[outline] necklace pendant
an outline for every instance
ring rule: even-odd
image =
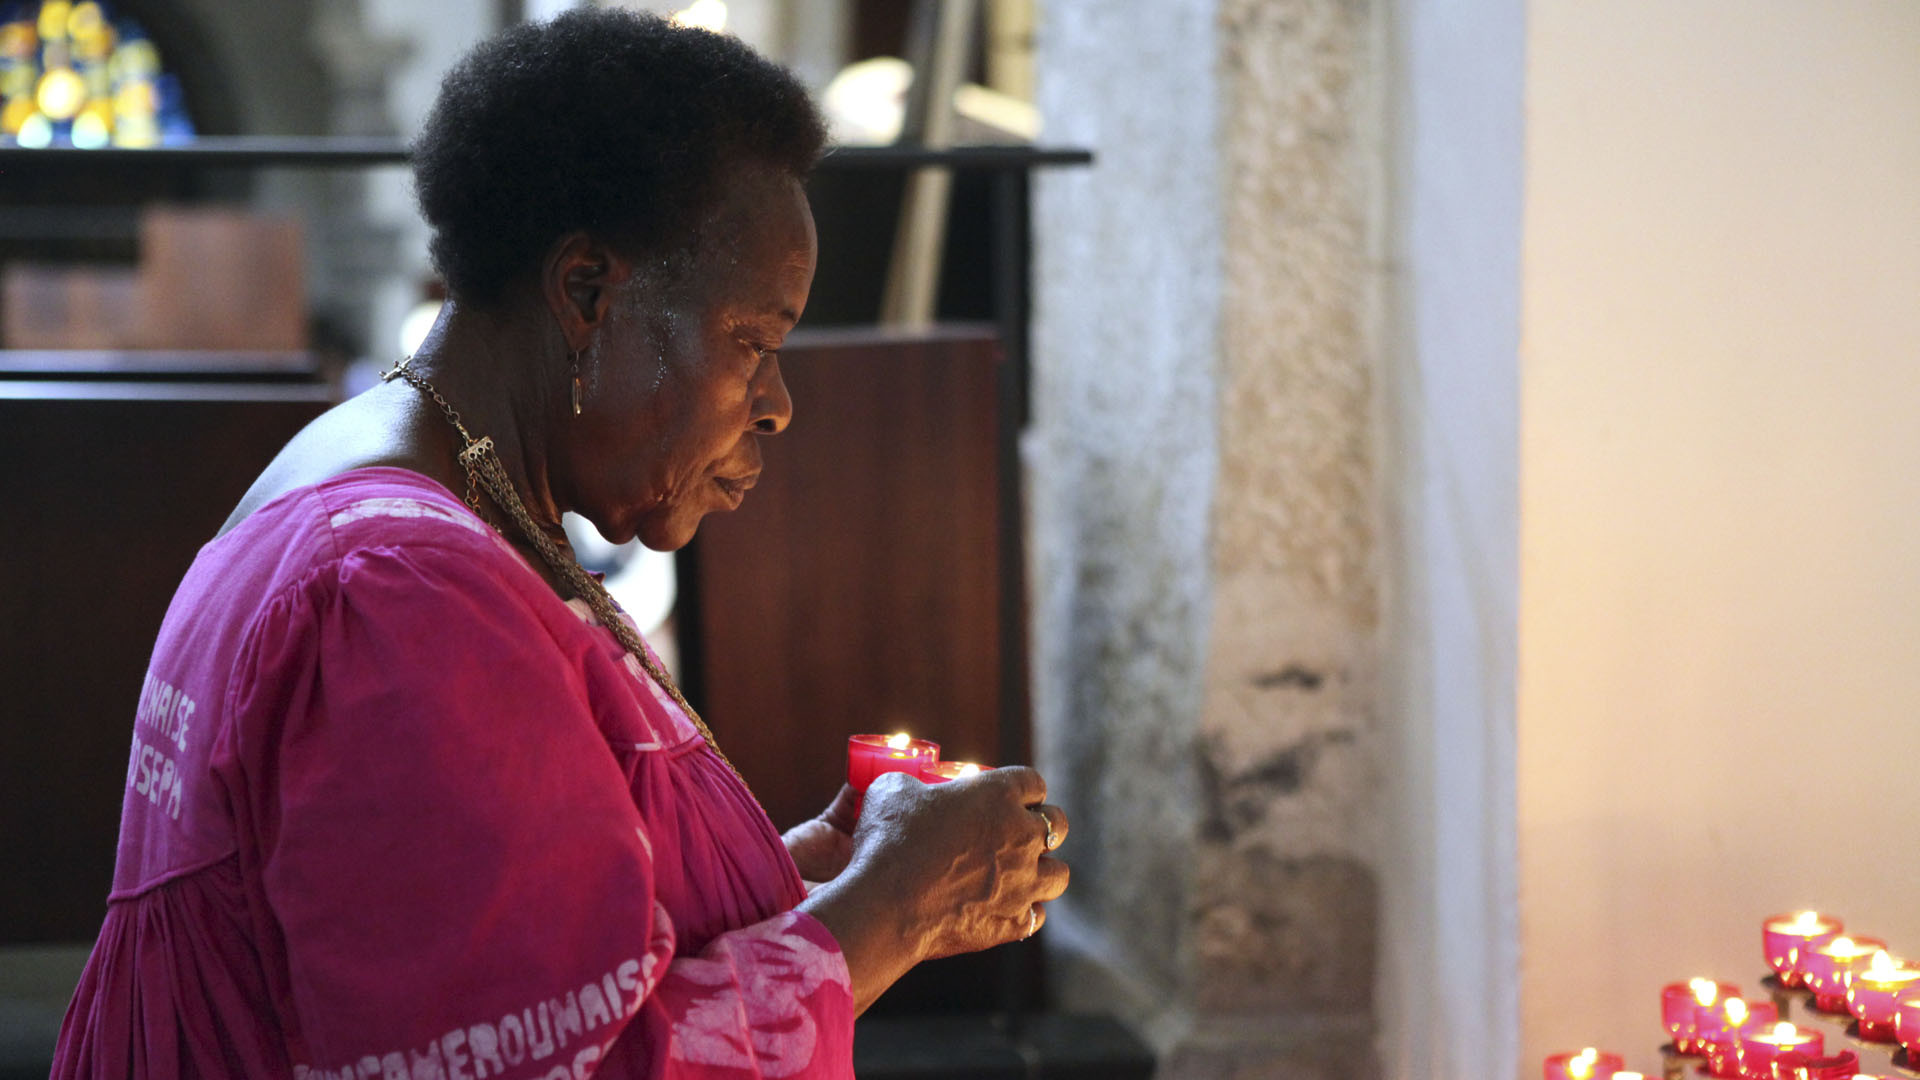
[[[494,445],[490,436],[484,436],[479,439],[471,442],[458,454],[458,460],[462,465],[470,470],[474,468],[483,460],[494,452]]]

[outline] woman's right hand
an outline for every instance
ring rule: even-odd
[[[810,895],[800,908],[819,919],[839,940],[853,979],[856,1004],[862,1010],[905,971],[920,961],[986,948],[1027,937],[1045,921],[1044,904],[1064,893],[1069,877],[1067,866],[1047,853],[1065,838],[1069,824],[1061,808],[1045,804],[1046,786],[1037,771],[1022,767],[1003,767],[939,785],[927,785],[903,774],[885,774],[868,789],[853,838],[854,858],[845,872]]]
[[[1029,936],[1044,920],[1044,904],[1065,892],[1069,877],[1068,865],[1049,856],[1048,838],[1056,849],[1069,830],[1064,810],[1045,804],[1046,784],[1037,771],[1023,767],[1005,767],[937,785],[926,785],[899,773],[883,774],[867,792],[854,838],[854,865],[871,872],[878,886],[898,897],[915,913],[922,933],[922,960],[983,949]]]

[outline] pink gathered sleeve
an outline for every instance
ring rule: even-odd
[[[792,911],[717,935],[696,955],[676,957],[675,923],[656,896],[658,870],[677,858],[673,829],[649,829],[629,788],[637,767],[615,754],[627,719],[591,694],[583,639],[554,618],[572,618],[525,570],[457,548],[412,547],[353,551],[275,599],[255,625],[234,698],[235,815],[243,831],[242,866],[257,875],[282,985],[273,986],[298,1076],[427,1080],[588,1077],[851,1077],[852,1006],[845,963],[834,940],[816,920]],[[664,749],[637,770],[678,767]]]

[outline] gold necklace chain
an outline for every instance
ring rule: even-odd
[[[545,563],[582,598],[628,653],[635,657],[652,679],[664,689],[689,718],[714,754],[745,785],[744,778],[718,745],[713,733],[665,670],[652,657],[639,634],[620,613],[608,590],[573,558],[561,551],[553,539],[534,522],[519,496],[489,436],[475,439],[462,422],[458,413],[434,387],[411,369],[409,356],[381,375],[384,382],[398,376],[432,399],[460,435],[464,445],[457,458],[468,475],[467,505],[478,515],[480,509],[477,487],[484,488],[495,505],[505,512],[532,545]]]

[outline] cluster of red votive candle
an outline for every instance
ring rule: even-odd
[[[1874,938],[1844,935],[1841,921],[1809,910],[1762,921],[1764,955],[1783,987],[1810,989],[1816,1012],[1857,1019],[1860,1038],[1877,1042],[1901,1042],[1911,1061],[1920,1061],[1920,968],[1886,952],[1886,943]],[[1773,1003],[1743,999],[1739,987],[1702,977],[1662,988],[1662,1020],[1677,1053],[1705,1058],[1707,1074],[1720,1080],[1875,1080],[1858,1072],[1858,1056],[1847,1049],[1828,1057],[1822,1033],[1781,1021]],[[1545,1059],[1544,1080],[1642,1080],[1641,1074],[1625,1071],[1622,1056],[1591,1049],[1554,1055]]]
[[[1888,952],[1885,940],[1846,933],[1840,920],[1807,910],[1794,916],[1775,916],[1763,922],[1763,940],[1766,958],[1784,987],[1810,989],[1815,1010],[1841,1017],[1851,1015],[1857,1022],[1861,1039],[1888,1044],[1897,1040],[1907,1049],[1910,1059],[1920,1055],[1920,967]]]
[[[939,744],[928,740],[915,739],[904,732],[892,736],[868,734],[849,736],[847,783],[863,794],[875,779],[886,772],[904,772],[928,784],[942,783],[984,771],[987,767],[965,762],[941,762]]]

